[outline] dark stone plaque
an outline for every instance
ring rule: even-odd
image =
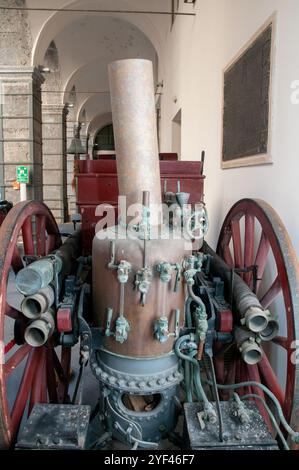
[[[242,158],[267,154],[268,148],[269,108],[270,99],[269,95],[270,89],[271,59],[272,29],[272,23],[262,32],[242,54],[224,73],[224,98],[223,121],[223,146],[222,159],[223,163]]]

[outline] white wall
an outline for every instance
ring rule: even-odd
[[[173,28],[169,33],[164,57],[166,58],[162,107],[161,136],[161,151],[171,149],[171,122],[178,110],[182,107],[182,159],[195,160],[199,158],[202,149],[206,149],[206,163],[205,170],[206,178],[205,193],[210,216],[211,227],[208,240],[213,246],[216,241],[223,218],[232,204],[242,197],[256,197],[263,198],[275,208],[283,220],[299,255],[299,111],[299,105],[291,104],[291,83],[299,77],[299,30],[298,26],[299,14],[299,0],[197,0],[195,7],[196,18],[177,18]],[[273,76],[273,123],[271,140],[273,164],[269,165],[224,170],[220,169],[222,120],[222,78],[223,70],[239,51],[276,10],[277,12],[277,28],[275,42],[275,60]],[[182,4],[181,8],[190,11],[190,6]]]

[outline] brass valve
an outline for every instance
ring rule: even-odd
[[[154,325],[154,335],[157,340],[162,343],[166,342],[170,337],[174,337],[176,339],[179,335],[180,309],[175,309],[175,327],[173,332],[171,334],[169,331],[169,323],[168,318],[164,315],[163,315],[157,319]]]
[[[129,274],[132,268],[131,264],[128,262],[124,260],[121,260],[119,264],[118,263],[117,274],[118,281],[122,284],[123,284],[127,283]]]
[[[181,277],[181,264],[179,263],[159,262],[156,266],[156,270],[160,275],[161,282],[168,283],[171,281],[173,271],[176,271],[176,276],[174,288],[174,292],[178,292],[178,285],[180,281]]]
[[[145,267],[140,270],[136,273],[135,280],[135,287],[137,287],[141,295],[140,299],[140,303],[144,306],[147,293],[148,293],[151,284],[152,278],[152,271],[149,267]]]

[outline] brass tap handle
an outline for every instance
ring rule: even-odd
[[[197,360],[200,361],[202,360],[203,353],[204,349],[205,341],[201,340],[200,339],[198,343],[197,356]]]

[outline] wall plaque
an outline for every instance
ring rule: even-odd
[[[270,108],[272,56],[273,22],[263,29],[225,70],[224,75],[223,131],[222,156],[222,167],[226,168],[267,163],[271,161],[269,150]]]

